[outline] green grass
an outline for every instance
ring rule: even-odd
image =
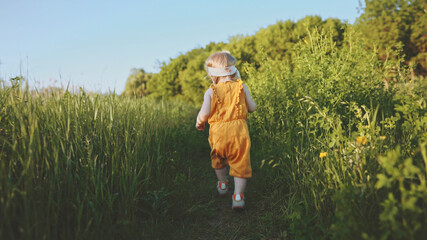
[[[52,91],[43,92],[31,91],[17,78],[0,84],[0,239],[278,239],[424,239],[427,233],[423,225],[427,224],[426,148],[427,136],[426,79],[422,77],[413,79],[398,61],[379,62],[376,53],[363,48],[363,40],[354,32],[349,30],[341,48],[336,47],[328,34],[312,33],[308,41],[296,44],[299,54],[292,63],[273,61],[266,58],[261,71],[248,64],[245,70],[249,77],[247,83],[258,106],[257,110],[248,120],[252,142],[251,158],[254,177],[249,182],[246,194],[247,210],[240,214],[232,213],[230,196],[218,198],[215,188],[215,175],[210,166],[207,132],[197,132],[194,126],[198,108],[181,101],[120,98],[115,95],[88,95],[84,92]]]
[[[342,47],[336,47],[328,33],[312,32],[308,40],[297,44],[299,54],[292,63],[276,61],[265,59],[262,72],[248,65],[246,69],[249,75],[248,84],[260,108],[248,119],[256,148],[254,161],[256,165],[263,165],[266,186],[282,200],[279,216],[284,225],[288,225],[288,233],[295,238],[372,239],[420,239],[427,234],[420,226],[426,222],[427,210],[426,166],[425,145],[427,138],[426,78],[421,77],[413,79],[401,65],[398,59],[386,62],[379,61],[376,52],[367,50],[359,33],[348,29]]]
[[[1,236],[8,239],[21,238],[73,239],[115,236],[124,232],[137,236],[143,236],[145,230],[141,232],[141,225],[153,227],[157,215],[166,215],[168,210],[166,202],[177,181],[187,181],[188,157],[198,143],[189,129],[190,120],[192,125],[195,109],[182,103],[159,102],[119,98],[113,95],[102,96],[98,95],[88,96],[84,93],[55,92],[44,94],[25,89],[18,81],[7,87],[4,82],[1,90],[0,143]]]

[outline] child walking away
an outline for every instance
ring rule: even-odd
[[[229,166],[229,175],[234,177],[235,188],[232,198],[232,209],[238,210],[244,208],[245,204],[244,192],[246,187],[247,179],[252,176],[252,171],[250,161],[250,140],[248,128],[246,121],[248,113],[255,111],[256,105],[250,95],[248,88],[242,81],[239,73],[235,66],[236,60],[229,52],[224,51],[212,54],[206,61],[205,66],[207,72],[212,82],[211,86],[206,92],[204,96],[204,101],[196,121],[196,128],[202,132],[205,127],[205,123],[207,119],[210,125],[209,134],[209,143],[211,147],[211,157],[212,165],[218,178],[217,189],[220,195],[226,195],[228,188],[228,182],[226,178],[226,166]]]

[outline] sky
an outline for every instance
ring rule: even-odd
[[[88,91],[105,93],[112,92],[119,94],[124,90],[126,82],[132,68],[142,68],[147,72],[159,73],[161,63],[165,62],[195,48],[203,47],[211,42],[227,42],[230,37],[238,35],[253,35],[259,30],[280,21],[292,20],[297,21],[308,15],[317,15],[325,19],[332,17],[353,23],[360,14],[358,0],[238,0],[234,1],[178,0],[101,0],[0,0],[0,79],[6,80],[19,75],[26,77],[31,87],[40,89],[48,86],[82,88]]]

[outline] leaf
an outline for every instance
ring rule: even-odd
[[[327,145],[331,148],[334,147],[336,142],[336,139],[332,139],[330,143]]]
[[[378,179],[375,185],[375,188],[380,189],[384,187],[385,187],[389,188],[391,185],[391,180],[384,174],[377,174],[377,179]]]
[[[410,197],[406,199],[403,200],[405,201],[402,201],[402,209],[406,210],[410,210],[414,211],[415,210],[419,210],[419,208],[415,205],[417,201],[417,198],[415,197]]]

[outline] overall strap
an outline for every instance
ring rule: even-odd
[[[242,114],[242,110],[239,106],[240,100],[240,95],[243,89],[243,83],[241,79],[240,78],[237,80],[238,84],[238,89],[235,94],[236,94],[235,99],[236,97],[235,102],[235,107],[239,116],[240,115]]]
[[[213,82],[210,86],[210,89],[211,87],[213,91],[212,98],[215,99],[217,100],[215,102],[219,104],[220,102],[219,98],[217,93],[216,86]]]

